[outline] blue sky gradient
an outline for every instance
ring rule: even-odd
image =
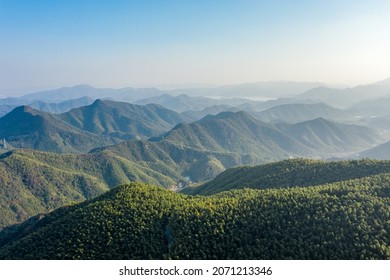
[[[359,84],[384,79],[390,76],[390,1],[382,0],[361,1],[343,0],[296,1],[278,0],[269,1],[255,0],[164,0],[133,0],[101,1],[97,0],[59,1],[40,0],[34,1],[0,0],[0,93],[24,91],[85,83],[97,86],[119,87],[126,86],[145,86],[159,84],[227,84],[271,80],[317,81],[332,83]]]

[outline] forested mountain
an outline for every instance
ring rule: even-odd
[[[323,103],[311,104],[301,104],[285,104],[273,107],[269,109],[256,113],[255,116],[261,120],[267,122],[276,122],[295,123],[302,122],[314,119],[320,118],[337,121],[352,121],[357,119],[353,116],[341,110],[334,108]]]
[[[17,150],[3,154],[0,158],[0,181],[4,183],[0,189],[0,227],[25,220],[27,218],[42,212],[54,209],[67,204],[89,198],[119,184],[135,181],[141,181],[163,186],[167,188],[176,188],[189,183],[189,181],[200,182],[211,179],[227,168],[242,165],[261,163],[267,161],[254,155],[242,155],[237,153],[202,151],[196,149],[184,148],[165,141],[159,142],[137,141],[133,140],[120,143],[116,145],[93,150],[90,154],[61,154],[35,151],[31,150]]]
[[[168,187],[175,184],[183,178],[180,174],[166,166],[161,167],[160,173],[154,165],[149,166],[144,162],[131,161],[119,156],[108,153],[99,153],[79,155],[49,153],[27,150],[17,150],[2,155],[0,159],[0,228],[13,223],[23,221],[27,218],[42,212],[50,211],[59,207],[93,197],[119,184],[135,181],[143,181]]]
[[[390,259],[389,244],[389,189],[390,177],[388,173],[364,178],[339,182],[314,187],[281,189],[253,190],[248,189],[226,192],[208,197],[197,196],[193,197],[187,196],[139,183],[121,186],[95,199],[73,206],[61,208],[47,215],[37,216],[22,224],[10,227],[0,232],[0,259],[345,259]]]
[[[224,112],[214,116],[207,116],[200,121],[188,124],[180,124],[163,136],[165,140],[184,147],[190,147],[202,150],[225,151],[256,155],[268,159],[279,159],[291,156],[314,156],[319,157],[329,155],[329,153],[339,153],[365,149],[381,140],[379,133],[375,130],[360,126],[334,123],[321,118],[296,124],[268,124],[255,119],[245,112]]]
[[[124,139],[147,138],[159,135],[169,130],[179,123],[188,121],[185,117],[181,116],[177,113],[155,104],[151,104],[144,106],[121,102],[98,99],[91,105],[73,109],[58,116],[59,118],[77,128],[101,135]]]
[[[342,153],[355,151],[361,151],[382,141],[382,137],[379,131],[372,128],[356,125],[350,125],[332,122],[321,118],[317,119],[295,124],[284,124],[282,123],[276,124],[276,127],[292,137],[304,145],[316,151],[317,155],[325,156],[326,154],[333,153]]]
[[[307,154],[307,148],[293,138],[277,129],[273,126],[259,121],[255,119],[247,113],[241,111],[236,113],[230,112],[224,112],[217,115],[209,115],[199,121],[188,124],[180,124],[163,136],[164,140],[185,147],[189,147],[204,150],[217,151],[221,152],[226,151],[235,152],[243,154],[254,154],[262,157],[266,159],[274,159],[286,157],[292,154]]]
[[[250,188],[258,189],[277,188],[282,188],[300,186],[312,186],[366,177],[379,174],[390,173],[390,161],[365,160],[358,160],[330,162],[316,160],[302,159],[292,159],[256,166],[248,166],[233,168],[227,170],[220,174],[214,179],[197,187],[189,187],[182,190],[183,193],[192,194],[208,195],[233,189]]]
[[[87,152],[91,149],[116,143],[114,140],[106,137],[101,137],[74,127],[63,121],[55,115],[48,113],[39,111],[27,106],[22,106],[16,108],[5,116],[0,119],[0,139],[5,139],[11,146],[19,148],[28,148],[47,151],[60,152],[69,152],[76,153]]]

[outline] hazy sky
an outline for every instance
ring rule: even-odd
[[[0,0],[0,93],[82,84],[113,87],[134,86],[157,84],[230,84],[247,82],[275,80],[316,81],[354,85],[372,82],[390,77],[390,0],[325,0],[321,1],[285,0],[144,0],[102,1],[92,0],[34,1]]]

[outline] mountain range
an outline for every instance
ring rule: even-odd
[[[145,184],[135,183],[120,186],[96,198],[80,204],[60,208],[50,213],[38,215],[19,225],[11,226],[0,232],[0,259],[344,259],[386,259],[390,257],[388,249],[388,198],[390,177],[388,171],[388,162],[345,162],[341,164],[314,163],[314,169],[307,163],[307,172],[296,173],[295,182],[305,182],[306,186],[302,187],[253,190],[245,189],[224,192],[211,196],[188,196]],[[284,176],[289,169],[299,169],[299,162],[293,161],[266,167],[269,182],[286,182]],[[330,180],[318,175],[317,171],[328,172]],[[360,172],[365,166],[370,168],[362,179]],[[315,184],[325,182],[321,185],[311,186],[311,179]],[[233,170],[231,178],[237,179]],[[333,172],[339,175],[332,177]]]
[[[370,160],[365,158],[390,159],[390,149],[386,91],[390,86],[390,80],[365,86],[346,89],[330,89],[321,84],[276,82],[210,88],[162,91],[157,89],[99,89],[88,86],[79,86],[35,93],[18,98],[7,98],[0,101],[0,154],[0,259],[111,259],[116,258],[141,259],[388,259],[388,205],[390,174],[389,161]],[[316,159],[337,159],[337,161],[321,161]]]

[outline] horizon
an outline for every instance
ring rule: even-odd
[[[390,35],[387,30],[390,25],[390,3],[384,0],[366,1],[293,1],[281,0],[272,2],[247,0],[243,1],[139,1],[24,1],[0,0],[0,39],[8,43],[0,45],[0,95],[5,96],[18,96],[34,92],[82,84],[87,84],[97,88],[149,87],[164,88],[195,88],[199,85],[214,87],[268,81],[318,82],[331,86],[351,87],[378,82],[390,77]]]

